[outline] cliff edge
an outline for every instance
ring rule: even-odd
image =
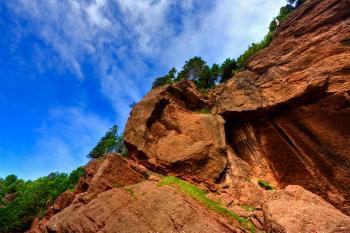
[[[153,89],[143,100],[136,104],[131,113],[125,129],[125,143],[129,152],[129,160],[113,154],[107,155],[105,159],[93,160],[85,167],[85,175],[81,179],[74,193],[61,195],[44,218],[34,222],[30,232],[178,232],[286,232],[290,233],[311,232],[350,232],[350,48],[350,0],[309,0],[292,13],[279,27],[269,47],[262,50],[248,60],[245,70],[237,73],[229,80],[206,94],[197,89],[193,83],[187,80]]]

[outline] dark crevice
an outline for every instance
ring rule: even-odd
[[[146,123],[146,125],[149,129],[155,121],[160,118],[160,116],[162,113],[164,109],[170,102],[170,100],[166,99],[161,99],[155,106],[152,112],[150,117],[148,119]]]
[[[182,85],[187,85],[188,87],[189,88],[185,87],[179,88],[176,86],[170,86],[168,87],[168,91],[171,96],[171,98],[178,101],[180,105],[189,110],[194,111],[199,110],[205,107],[210,107],[206,101],[205,102],[206,97],[201,94],[199,90],[197,93],[191,89],[196,87],[193,87],[189,84],[183,81]]]
[[[350,46],[350,38],[345,38],[347,39],[344,39],[340,41],[343,45]]]
[[[226,165],[225,169],[223,169],[223,170],[219,175],[217,179],[216,178],[215,183],[220,184],[218,183],[222,183],[224,179],[228,169]]]
[[[350,75],[350,67],[344,67],[340,69],[335,72],[336,75]]]
[[[249,157],[246,156],[249,145],[254,143],[245,143],[249,140],[249,132],[245,132],[244,124],[250,123],[255,131],[256,142],[264,152],[264,155],[269,162],[270,170],[274,175],[279,184],[284,187],[290,184],[296,184],[301,186],[308,190],[313,192],[322,197],[344,213],[348,215],[348,201],[341,201],[341,199],[346,200],[350,195],[347,191],[348,187],[343,179],[350,176],[350,163],[344,154],[340,154],[337,149],[328,144],[326,138],[321,138],[305,123],[296,115],[300,112],[306,114],[306,119],[315,115],[313,114],[321,114],[325,111],[323,107],[331,101],[334,105],[331,109],[338,115],[344,116],[349,113],[343,109],[349,108],[348,102],[350,91],[336,94],[327,92],[328,81],[322,86],[310,87],[305,91],[303,95],[293,98],[286,103],[280,104],[270,108],[260,109],[254,111],[236,112],[227,112],[221,115],[225,118],[225,134],[227,145],[233,150],[237,157],[249,163]],[[333,192],[337,190],[340,202],[334,201],[330,196],[329,192]],[[241,138],[240,133],[236,130],[243,130],[244,135],[248,138]],[[260,129],[265,138],[263,143],[261,140]],[[320,108],[321,112],[314,113],[315,107]],[[344,178],[339,179],[340,173]],[[277,134],[280,139],[276,138]],[[284,158],[284,154],[288,156]]]
[[[208,163],[210,158],[209,157],[205,157],[203,158],[198,160],[194,159],[190,159],[181,161],[177,161],[171,164],[170,170],[181,171],[185,171],[189,169],[190,168],[197,167],[201,167],[207,164]]]

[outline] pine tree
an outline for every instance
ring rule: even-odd
[[[115,125],[110,129],[108,130],[104,137],[102,137],[98,143],[94,148],[87,156],[89,158],[99,158],[106,154],[106,153],[111,152],[113,151],[116,145],[117,137],[117,126]]]
[[[224,62],[220,67],[220,71],[221,75],[220,83],[224,82],[232,77],[234,71],[237,70],[237,64],[235,60],[236,59],[233,59],[227,58]]]
[[[152,89],[156,88],[157,87],[162,86],[164,85],[173,83],[175,79],[176,69],[174,66],[168,73],[167,75],[159,77],[154,80],[152,84]]]

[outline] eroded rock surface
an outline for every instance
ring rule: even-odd
[[[85,168],[85,172],[74,193],[74,200],[60,201],[64,207],[54,214],[33,225],[33,229],[46,232],[243,232],[242,227],[235,223],[227,223],[213,211],[209,211],[197,202],[170,187],[157,187],[160,177],[156,173],[178,176],[204,188],[209,196],[240,215],[250,218],[257,230],[272,232],[350,232],[349,220],[350,210],[350,4],[350,0],[308,0],[280,25],[270,46],[249,59],[246,71],[237,72],[232,79],[214,89],[209,95],[203,94],[188,80],[154,89],[134,107],[125,129],[125,141],[131,157],[128,161],[112,154],[104,160],[92,160]],[[259,179],[267,181],[277,190],[266,191],[257,184]]]
[[[216,88],[211,94],[214,99],[213,112],[222,115],[225,120],[225,135],[230,152],[233,156],[233,167],[229,176],[238,178],[242,177],[261,178],[278,187],[283,188],[290,184],[297,184],[321,196],[345,213],[350,214],[350,104],[350,49],[348,41],[350,40],[350,2],[342,0],[329,0],[321,1],[315,0],[306,2],[297,10],[291,14],[285,22],[281,24],[270,46],[258,53],[249,60],[246,70],[237,74],[226,83]]]
[[[74,192],[67,191],[58,196],[53,205],[48,208],[45,216],[40,220],[36,218],[28,232],[29,233],[47,232],[46,226],[49,219],[68,207],[87,204],[99,194],[114,187],[121,187],[140,182],[146,179],[147,175],[142,170],[138,164],[136,164],[132,161],[123,159],[119,154],[109,154],[104,157],[106,158],[92,159],[84,168],[84,174],[80,179],[74,191]]]
[[[326,93],[345,92],[350,89],[349,79],[350,69],[350,47],[349,43],[350,37],[350,4],[348,0],[313,0],[307,2],[291,14],[286,21],[281,24],[270,46],[254,55],[249,61],[246,70],[237,74],[234,78],[214,90],[215,102],[214,110],[219,114],[224,114],[230,112],[243,112],[267,109],[290,102],[295,99],[304,97],[308,99],[312,97],[316,98]]]
[[[167,187],[157,187],[157,182],[146,181],[141,183],[123,188],[114,188],[100,194],[93,200],[85,205],[81,205],[74,203],[68,208],[57,214],[51,218],[47,226],[49,232],[98,232],[119,233],[152,232],[166,233],[177,232],[204,232],[208,233],[215,232],[219,233],[226,232],[233,232],[224,223],[220,222],[217,216],[211,213],[193,200],[184,196],[174,189]]]
[[[350,217],[345,215],[328,203],[326,202],[320,197],[308,191],[299,186],[291,185],[282,190],[274,192],[267,192],[264,200],[263,209],[265,220],[265,228],[267,232],[290,233],[311,232],[334,233],[334,232],[341,233],[350,232]]]
[[[205,96],[199,92],[192,82],[184,81],[172,86],[167,86],[158,88],[153,90],[140,102],[133,109],[125,130],[125,141],[130,152],[130,155],[146,166],[154,170],[169,174],[175,174],[195,180],[215,182],[226,167],[226,157],[223,121],[222,117],[198,112],[209,104]]]

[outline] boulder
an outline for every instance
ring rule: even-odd
[[[79,179],[78,183],[75,189],[75,193],[77,194],[82,193],[87,191],[91,183],[91,181],[94,176],[97,172],[99,168],[103,162],[103,159],[99,158],[100,159],[91,159],[84,167],[84,172],[83,176]]]
[[[215,182],[226,167],[226,158],[224,128],[224,122],[221,116],[216,116],[209,114],[200,113],[201,108],[209,108],[209,103],[204,95],[199,92],[192,82],[186,80],[171,86],[167,86],[154,89],[141,101],[134,107],[128,120],[125,130],[125,141],[131,156],[150,169],[161,173],[174,174],[194,180]]]
[[[69,206],[71,204],[75,197],[75,195],[74,193],[70,191],[65,191],[67,192],[64,192],[57,197],[53,205],[52,204],[52,209],[56,212],[58,212]]]
[[[134,184],[140,182],[146,178],[141,174],[132,168],[131,164],[130,166],[131,161],[124,159],[118,154],[108,154],[104,159],[98,169],[93,176],[91,180],[88,188],[86,192],[93,195],[97,194],[114,187],[122,187],[127,185]]]
[[[16,192],[12,192],[14,193],[9,193],[5,195],[2,199],[3,202],[6,203],[11,202],[15,200],[17,195]]]
[[[264,215],[265,230],[268,232],[285,233],[315,232],[330,233],[343,233],[350,232],[350,217],[345,215],[318,196],[296,185],[289,185],[284,190],[272,191],[267,191],[264,197],[263,211]]]

